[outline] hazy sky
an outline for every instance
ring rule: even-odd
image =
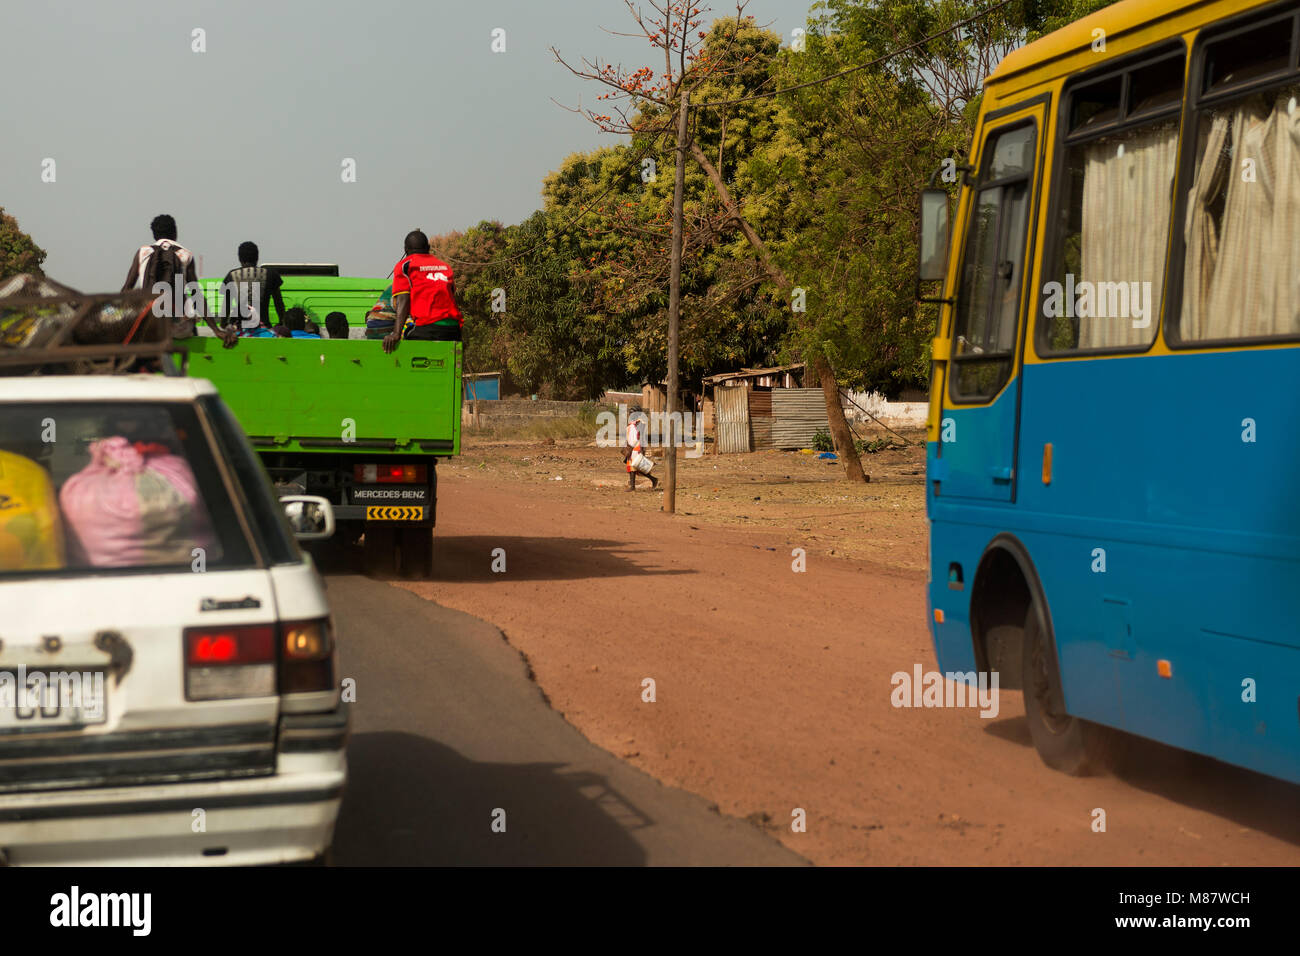
[[[631,29],[623,0],[314,0],[4,0],[0,18],[0,57],[6,81],[0,105],[0,203],[48,253],[47,274],[86,292],[120,288],[135,248],[151,239],[148,222],[160,211],[176,216],[180,241],[202,257],[202,274],[219,276],[234,265],[237,243],[249,238],[260,245],[263,261],[338,262],[345,275],[386,275],[401,253],[401,239],[414,226],[433,234],[491,219],[513,224],[540,207],[541,178],[571,152],[617,141],[553,102],[594,104],[599,90],[572,77],[547,50],[554,44],[571,62],[596,55],[632,66],[652,65],[650,45],[606,33]],[[753,0],[746,10],[786,38],[804,23],[811,0]],[[506,52],[492,53],[492,30],[505,29]],[[356,182],[342,182],[343,160],[355,159]],[[205,30],[206,52],[192,52],[194,29]],[[735,7],[715,0],[713,16]],[[51,158],[55,182],[41,181]]]

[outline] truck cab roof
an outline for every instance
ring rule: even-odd
[[[267,262],[261,264],[266,268],[275,270],[282,276],[319,276],[338,277],[340,273],[339,266],[335,264],[317,263],[277,263]]]

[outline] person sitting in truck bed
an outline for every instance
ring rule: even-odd
[[[367,313],[365,321],[365,338],[370,339],[382,339],[393,330],[395,323],[395,313],[392,301],[392,284],[390,283],[386,288],[378,301]]]
[[[318,328],[314,323],[310,323],[311,327],[315,332],[309,331],[307,327],[308,323],[306,311],[302,307],[296,306],[291,308],[285,313],[284,320],[281,325],[287,327],[290,338],[320,338]],[[281,334],[277,328],[277,334]]]
[[[329,339],[346,339],[350,337],[350,328],[345,314],[339,311],[335,311],[326,315],[325,326]]]
[[[273,304],[279,321],[284,322],[285,309],[281,289],[284,280],[274,269],[258,265],[259,249],[255,243],[247,241],[240,244],[237,251],[240,266],[227,273],[222,282],[220,312],[224,322],[238,326],[240,335],[256,337],[270,335],[268,303]]]
[[[463,317],[456,305],[454,293],[454,273],[451,266],[431,254],[428,238],[420,229],[409,232],[404,241],[405,255],[393,269],[393,299],[396,305],[395,327],[383,340],[384,352],[393,352],[402,336],[410,340],[435,341],[462,341]],[[404,327],[408,316],[415,322],[409,330]]]

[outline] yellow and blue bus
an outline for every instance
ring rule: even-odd
[[[941,282],[928,423],[927,508],[931,529],[928,601],[939,668],[948,673],[998,672],[1001,687],[1022,688],[1033,742],[1046,764],[1069,773],[1088,773],[1127,732],[1300,783],[1300,191],[1300,2],[1124,0],[1009,54],[986,82],[969,161],[949,166],[957,193],[931,188],[921,195],[921,280]]]

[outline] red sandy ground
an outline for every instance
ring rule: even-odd
[[[1300,860],[1299,788],[1157,745],[1143,743],[1135,770],[1123,777],[1071,778],[1045,768],[1030,745],[1019,692],[1003,691],[999,716],[982,720],[977,710],[891,707],[891,674],[937,667],[926,625],[923,453],[917,445],[864,457],[873,482],[859,487],[840,481],[838,467],[781,451],[681,460],[677,516],[662,514],[659,493],[622,491],[627,479],[614,451],[563,442],[481,444],[440,470],[435,580],[403,585],[428,598],[491,621],[523,653],[551,704],[591,740],[662,780],[714,800],[722,813],[752,819],[794,850],[820,864],[1291,864]],[[807,550],[807,572],[792,572],[794,547]],[[807,833],[791,832],[794,808],[806,810]],[[491,572],[493,548],[506,551],[506,573]],[[642,702],[642,679],[656,681],[657,702]],[[1105,810],[1105,833],[1092,829],[1097,808]]]

